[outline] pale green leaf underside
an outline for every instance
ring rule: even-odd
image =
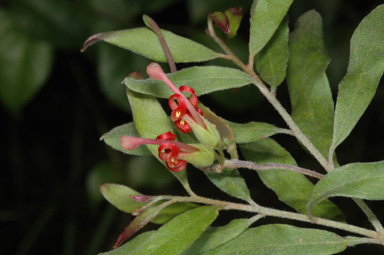
[[[384,200],[384,161],[369,163],[357,163],[349,164],[333,170],[320,180],[313,189],[310,195],[307,207],[308,211],[312,211],[312,207],[324,199],[331,197],[338,196],[357,198],[371,200]]]
[[[218,215],[218,208],[209,206],[203,206],[188,211],[176,217],[161,227],[155,232],[140,235],[131,241],[121,247],[107,253],[103,253],[103,255],[151,255],[160,254],[175,255],[179,254],[194,242],[209,225],[215,220]]]
[[[95,40],[101,40],[144,56],[155,61],[162,62],[167,62],[167,59],[163,49],[157,36],[153,31],[145,27],[138,28],[116,31],[103,33],[94,36]],[[165,30],[161,30],[164,37],[168,45],[174,60],[177,63],[199,62],[206,61],[217,58],[220,55],[203,45]]]
[[[251,255],[278,254],[290,255],[305,254],[314,254],[318,255],[333,254],[343,251],[349,244],[347,240],[331,232],[315,229],[310,229],[300,228],[288,225],[266,225],[246,230],[245,232],[236,238],[220,247],[202,254],[207,255],[224,255],[229,254],[246,255],[253,254]]]
[[[252,57],[256,55],[268,42],[271,38],[279,26],[288,11],[289,8],[293,1],[294,0],[255,0],[251,9],[251,20],[249,50]]]
[[[384,70],[384,5],[380,5],[367,16],[363,20],[359,25],[352,36],[350,50],[350,59],[347,73],[339,85],[339,89],[335,113],[335,119],[333,141],[333,150],[348,136],[370,103],[376,91],[379,82]]]
[[[152,155],[146,146],[140,146],[138,147],[134,150],[129,151],[122,148],[120,142],[120,138],[123,136],[129,136],[138,137],[140,136],[136,129],[135,124],[131,122],[114,128],[107,133],[102,136],[102,140],[104,140],[106,144],[107,144],[113,148],[113,149],[118,150],[127,154],[134,155]]]
[[[294,172],[282,170],[273,170],[269,171],[259,171],[258,174],[265,185],[276,193],[280,200],[293,208],[300,213],[306,213],[306,205],[311,191],[314,185],[304,176],[302,174]],[[296,166],[297,165],[294,159],[288,152],[272,139],[267,138],[256,142],[248,144],[241,144],[240,147],[241,151],[246,159],[259,164],[276,163],[292,165]],[[337,206],[328,200],[325,200],[314,208],[314,215],[325,218],[340,220],[344,218],[343,214]]]
[[[230,121],[226,121],[233,133],[235,137],[235,142],[239,144],[244,143],[249,143],[257,141],[271,136],[280,133],[284,133],[282,129],[272,125],[268,123],[256,122],[249,122],[244,124],[231,122]]]
[[[237,169],[222,169],[224,170],[220,173],[203,171],[210,180],[213,183],[220,189],[226,193],[232,196],[249,202],[252,201],[249,190],[243,178],[240,174]]]
[[[255,63],[256,69],[258,73],[264,82],[271,86],[275,88],[279,86],[284,80],[286,75],[287,65],[289,52],[288,47],[288,37],[289,33],[288,22],[288,18],[285,18],[280,25],[271,39],[263,49],[256,55],[255,59]]]
[[[136,201],[130,197],[133,195],[140,195],[140,193],[124,185],[118,184],[109,183],[101,185],[100,190],[106,200],[111,204],[121,211],[127,213],[131,213],[135,210],[145,205],[145,203]],[[181,202],[172,204],[161,210],[159,214],[150,221],[157,224],[163,224],[167,222],[176,216],[184,212],[197,207],[197,205],[191,203]],[[154,204],[154,206],[159,205],[164,202],[162,201]]]
[[[252,78],[245,73],[237,69],[214,66],[205,66],[203,67],[194,67],[186,68],[172,74],[168,74],[168,76],[175,84],[178,88],[182,85],[186,85],[193,88],[197,96],[221,90],[227,89],[238,88],[253,82]],[[136,92],[162,98],[169,98],[173,93],[165,84],[164,82],[150,79],[138,80],[127,77],[124,81],[124,84],[130,89]]]
[[[140,195],[140,193],[126,186],[118,184],[108,183],[100,186],[100,190],[105,199],[114,206],[118,209],[124,212],[131,213],[136,209],[139,208],[144,205],[143,203],[139,202],[138,202],[130,197],[132,195]]]
[[[156,98],[151,96],[146,95],[137,93],[128,89],[127,94],[131,106],[133,117],[134,122],[137,130],[140,135],[140,137],[154,139],[159,135],[165,133],[169,131],[173,131],[173,127],[170,123],[169,118]],[[184,170],[177,172],[171,172],[182,184],[186,189],[190,189],[189,188],[186,171]],[[150,152],[164,165],[164,161],[160,160],[158,156],[158,146],[152,145],[147,145]]]
[[[323,40],[322,21],[321,17],[317,12],[312,10],[302,15],[298,20],[295,26],[295,30],[291,33],[289,44],[290,53],[287,76],[287,80],[292,107],[292,117],[304,133],[320,152],[323,156],[327,158],[332,139],[333,128],[334,104],[330,87],[325,71],[329,62],[329,58]]]

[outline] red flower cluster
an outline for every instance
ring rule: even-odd
[[[125,150],[133,150],[140,145],[146,144],[159,145],[158,152],[159,158],[165,161],[168,169],[174,172],[180,171],[186,167],[187,163],[182,157],[189,154],[194,153],[199,151],[199,149],[192,146],[175,141],[176,139],[176,135],[169,131],[169,132],[160,135],[154,139],[141,138],[139,137],[123,136],[119,139],[122,146]]]
[[[206,126],[202,117],[203,112],[198,106],[198,99],[196,95],[194,90],[190,87],[186,86],[181,86],[180,89],[176,87],[163,71],[159,64],[155,63],[151,63],[147,68],[147,73],[150,78],[163,81],[175,94],[174,94],[169,98],[168,103],[172,111],[171,117],[175,124],[178,129],[184,133],[188,133],[191,129],[190,124],[192,122],[196,123],[206,129]],[[182,91],[190,93],[190,97],[188,100],[182,93]]]
[[[187,115],[189,119],[193,119],[191,112],[187,109],[186,102],[185,102],[183,97],[179,94],[174,94],[169,98],[168,103],[172,111],[171,117],[173,121],[174,121],[177,128],[184,133],[188,133],[191,129],[191,128],[187,122],[182,118],[186,115]],[[198,99],[194,91],[191,87],[186,86],[182,86],[179,88],[181,92],[182,91],[187,92],[191,94],[189,100],[189,101],[195,109],[200,115],[204,115],[201,109],[197,107],[198,103]]]

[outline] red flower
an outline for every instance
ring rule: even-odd
[[[146,144],[159,145],[158,152],[159,158],[165,161],[168,169],[174,172],[182,171],[187,165],[187,161],[182,158],[188,155],[199,151],[199,149],[192,146],[175,141],[176,139],[176,135],[169,131],[169,132],[160,135],[154,139],[149,139],[137,137],[122,136],[120,140],[121,146],[126,150],[132,150],[136,148],[140,145]]]
[[[206,126],[201,116],[203,113],[199,107],[198,109],[198,99],[194,91],[191,87],[185,86],[181,86],[179,90],[166,75],[158,63],[151,63],[147,68],[147,72],[150,78],[157,80],[162,80],[175,94],[169,98],[168,103],[172,111],[171,115],[172,119],[175,123],[178,129],[184,133],[188,133],[191,129],[190,124],[192,121],[196,123],[206,129]],[[190,93],[190,97],[188,100],[182,93],[182,91]]]

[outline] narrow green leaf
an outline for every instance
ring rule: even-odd
[[[263,49],[256,55],[255,59],[255,63],[256,69],[260,76],[266,83],[275,88],[277,88],[284,80],[286,75],[289,51],[288,48],[288,36],[289,32],[288,23],[288,18],[286,17],[282,22],[271,39]]]
[[[251,122],[243,124],[226,121],[226,122],[234,133],[236,143],[240,144],[243,143],[249,143],[257,141],[271,136],[279,133],[283,133],[282,129],[272,125],[268,123],[256,122]]]
[[[384,25],[384,5],[380,5],[364,18],[355,31],[351,40],[349,65],[346,75],[339,85],[339,89],[335,113],[334,131],[332,145],[332,152],[350,133],[370,103],[375,93],[384,69]]]
[[[232,196],[249,202],[252,201],[248,188],[243,178],[240,174],[237,169],[222,169],[224,170],[220,173],[203,171],[210,180],[213,183],[220,189],[226,193]]]
[[[251,57],[254,57],[267,43],[272,37],[275,32],[279,26],[281,22],[286,15],[291,4],[292,4],[293,0],[254,0],[251,10],[251,20],[249,49]]]
[[[145,204],[141,202],[138,202],[130,197],[130,196],[135,195],[141,195],[140,193],[128,187],[123,185],[110,183],[107,183],[100,186],[100,190],[105,199],[114,206],[120,210],[124,212],[131,213],[135,210],[143,206]]]
[[[300,213],[306,214],[306,205],[313,185],[306,177],[299,173],[282,170],[273,170],[269,171],[260,171],[258,174],[265,185],[276,193],[280,200],[293,208]],[[240,148],[243,154],[246,159],[261,164],[274,163],[287,164],[297,166],[296,162],[288,152],[273,140],[268,138],[253,143],[240,145]],[[339,208],[328,200],[325,200],[314,208],[314,215],[325,218],[339,220],[345,219]]]
[[[146,235],[147,238],[140,238],[140,240],[134,241],[138,238],[133,239],[134,243],[129,242],[119,248],[103,255],[143,255],[160,254],[175,255],[179,254],[194,242],[209,225],[215,220],[218,215],[218,211],[217,207],[205,206],[202,207],[199,207],[186,212],[176,217],[158,229],[155,233]]]
[[[111,44],[131,51],[158,62],[166,62],[167,59],[156,33],[145,27],[101,33],[94,35],[87,39],[83,46],[82,51],[93,44],[101,40]],[[217,58],[219,54],[204,46],[198,43],[165,30],[161,30],[162,33],[170,49],[173,58],[176,63],[201,62]]]
[[[1,50],[0,59],[0,98],[5,107],[14,115],[18,115],[24,106],[30,101],[43,85],[49,74],[51,69],[53,54],[51,45],[47,43],[33,40],[26,34],[18,28],[14,20],[4,11],[0,9],[0,52]]]
[[[331,232],[315,229],[310,229],[300,228],[288,225],[283,225],[277,224],[275,225],[266,225],[250,229],[249,229],[235,239],[218,248],[205,253],[203,255],[222,255],[229,254],[246,255],[251,254],[255,255],[260,254],[282,254],[286,255],[309,254],[323,255],[330,254],[334,254],[345,250],[349,243],[347,240]]]
[[[328,197],[338,196],[364,199],[371,200],[384,200],[384,161],[369,163],[357,163],[349,164],[333,170],[320,180],[313,189],[309,197],[307,208],[309,213],[312,209],[312,207]]]
[[[119,236],[114,246],[114,248],[118,247],[126,240],[138,231],[144,227],[166,207],[168,205],[165,203],[161,203],[163,204],[154,205],[141,211],[140,212],[129,224]]]
[[[146,138],[155,139],[159,135],[165,133],[169,131],[173,131],[173,127],[171,124],[167,115],[164,111],[157,99],[151,96],[141,94],[134,92],[130,90],[127,90],[127,95],[130,102],[131,107],[133,115],[134,122],[137,130],[141,137]],[[181,183],[188,191],[189,187],[187,178],[187,174],[185,170],[177,172],[171,172]],[[158,154],[158,146],[152,145],[147,145],[150,152],[163,164],[165,163],[159,159]]]
[[[138,202],[129,196],[136,195],[141,195],[140,193],[126,186],[118,184],[107,183],[100,186],[100,190],[105,199],[114,206],[120,210],[127,213],[131,213],[135,210],[145,205],[145,202]],[[172,204],[162,210],[155,218],[151,219],[151,222],[158,224],[164,224],[176,216],[184,212],[197,207],[197,205],[191,203],[181,202]],[[157,206],[163,203],[163,200],[154,204],[156,206]]]
[[[246,85],[252,83],[252,78],[245,73],[237,69],[214,66],[206,66],[202,67],[196,67],[186,68],[174,73],[167,75],[177,86],[186,85],[191,87],[194,89],[197,96],[226,89],[238,88]],[[125,85],[130,89],[136,92],[163,98],[169,98],[173,93],[162,81],[152,80],[153,79],[138,80],[127,77],[124,81]]]
[[[235,219],[231,221],[231,222],[224,226],[216,227],[208,227],[196,241],[186,250],[181,255],[197,255],[216,248],[222,245],[235,238],[245,231],[255,220],[250,219]]]
[[[292,107],[292,116],[295,121],[303,132],[320,152],[323,156],[328,157],[328,152],[331,145],[333,129],[334,104],[330,87],[325,71],[329,62],[329,58],[323,41],[322,22],[321,16],[315,11],[311,10],[302,15],[298,20],[295,26],[295,30],[291,33],[289,44],[290,53],[287,76],[287,80]]]
[[[108,252],[103,253],[99,253],[99,255],[125,255],[127,254],[126,251],[132,251],[139,247],[144,242],[154,234],[157,232],[155,231],[148,231],[141,234],[136,237],[119,248],[117,249],[112,250]]]
[[[107,144],[113,148],[113,149],[118,150],[124,153],[132,155],[152,155],[151,153],[146,146],[140,146],[134,150],[129,151],[125,150],[121,147],[120,140],[121,137],[125,135],[130,136],[138,137],[140,136],[133,122],[132,122],[114,128],[107,133],[102,136],[101,139]]]

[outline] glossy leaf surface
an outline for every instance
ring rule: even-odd
[[[162,62],[166,62],[167,59],[156,33],[145,27],[138,28],[102,33],[91,36],[84,44],[82,51],[93,44],[101,40],[111,44],[131,51],[144,56],[155,61]],[[200,44],[189,39],[177,35],[171,32],[162,29],[161,31],[169,47],[174,60],[176,63],[199,62],[210,60],[218,57],[219,54]]]
[[[306,177],[299,173],[283,170],[271,170],[269,171],[259,171],[258,174],[265,185],[275,192],[281,201],[292,207],[297,211],[301,213],[306,213],[306,206],[309,195],[313,187],[313,185]],[[292,165],[296,166],[296,162],[288,152],[277,143],[271,139],[267,138],[253,143],[240,145],[240,148],[245,158],[259,164],[276,163]],[[325,201],[314,208],[314,215],[326,218],[339,220],[344,218],[343,214],[338,207],[326,199]]]
[[[175,73],[168,74],[168,76],[178,88],[182,85],[186,85],[193,88],[197,96],[226,89],[238,88],[248,84],[252,83],[252,79],[245,73],[237,69],[214,66],[206,66],[202,67],[192,67],[183,69]],[[124,81],[125,85],[132,90],[140,93],[163,98],[168,98],[174,93],[161,81],[149,79],[141,80],[136,80],[128,77]]]
[[[302,15],[296,23],[295,30],[291,33],[289,43],[290,55],[289,59],[287,79],[292,107],[292,116],[295,121],[303,132],[320,152],[323,156],[327,158],[332,139],[333,127],[334,105],[331,91],[325,71],[329,62],[329,58],[323,40],[322,21],[321,17],[317,12],[312,10]]]
[[[384,161],[369,163],[357,163],[349,164],[333,170],[320,180],[313,189],[310,195],[307,207],[308,211],[311,212],[313,206],[325,199],[330,197],[339,196],[357,198],[371,200],[384,200]]]
[[[384,26],[381,25],[384,23],[384,5],[380,5],[364,18],[355,31],[351,40],[349,65],[346,75],[340,83],[335,112],[335,116],[334,131],[332,145],[334,150],[350,133],[370,103],[376,91],[379,82],[384,70]]]

